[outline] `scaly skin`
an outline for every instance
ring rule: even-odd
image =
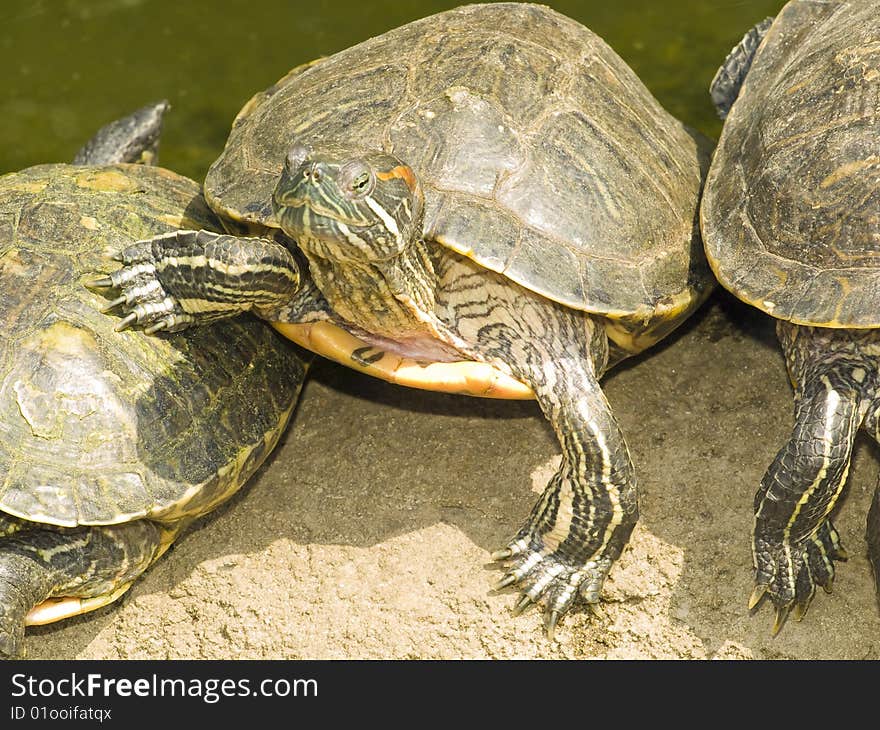
[[[710,95],[720,119],[725,119],[734,103],[753,60],[758,47],[772,24],[773,18],[766,18],[748,31],[737,46],[733,48],[717,72],[710,85]]]
[[[61,528],[35,528],[22,531],[21,535],[5,538],[0,543],[0,659],[22,655],[26,618],[31,609],[52,596],[90,598],[110,594],[118,587],[129,583],[146,570],[162,550],[162,529],[147,519],[114,526],[65,529]]]
[[[559,439],[564,459],[523,526],[495,558],[506,562],[507,572],[497,587],[516,586],[522,591],[518,611],[535,602],[544,602],[546,631],[552,636],[557,621],[579,598],[597,607],[605,577],[624,547],[638,517],[637,484],[626,444],[598,382],[608,363],[609,342],[601,320],[549,301],[450,251],[416,242],[405,258],[383,262],[377,275],[364,266],[343,274],[310,260],[310,271],[333,310],[296,295],[294,260],[278,243],[263,239],[239,239],[251,246],[249,259],[230,237],[202,232],[171,234],[129,247],[120,254],[126,265],[112,276],[91,283],[119,288],[124,327],[135,322],[149,330],[181,328],[247,309],[271,318],[283,317],[293,322],[333,316],[339,322],[338,301],[360,318],[353,330],[390,339],[402,327],[439,343],[465,358],[488,363],[528,384]],[[228,262],[213,261],[209,246],[216,252],[236,251],[236,263],[248,272],[247,277],[230,276]],[[412,291],[405,274],[424,265]],[[388,321],[370,322],[374,312],[387,313]],[[412,301],[422,302],[415,314],[408,307]],[[202,311],[202,302],[210,302],[210,310]],[[288,265],[287,276],[277,271]],[[396,306],[383,307],[387,298]]]
[[[755,499],[755,522],[753,536],[753,554],[756,585],[749,604],[754,609],[765,595],[777,609],[773,633],[779,632],[792,609],[797,619],[803,618],[818,586],[830,593],[835,572],[834,562],[847,557],[830,517],[845,485],[856,433],[862,424],[875,439],[880,435],[878,420],[880,377],[880,332],[872,330],[843,330],[799,326],[779,321],[777,331],[795,390],[795,422],[790,439],[780,450],[764,477]]]
[[[510,562],[498,587],[516,585],[522,593],[516,612],[535,602],[544,602],[546,631],[551,637],[558,619],[581,597],[589,606],[597,606],[606,575],[626,544],[638,517],[638,496],[634,469],[623,437],[598,382],[608,362],[608,340],[602,325],[588,316],[546,300],[457,255],[437,255],[438,292],[437,317],[465,343],[471,356],[506,368],[531,387],[562,448],[563,460],[524,524],[507,546],[492,556]]]

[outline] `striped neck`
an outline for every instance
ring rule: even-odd
[[[419,239],[414,241],[398,256],[376,262],[332,261],[316,255],[305,247],[312,277],[336,314],[362,330],[393,340],[415,337],[442,337],[435,314],[435,294],[437,279],[425,242]]]

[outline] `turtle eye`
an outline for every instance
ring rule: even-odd
[[[370,174],[367,172],[363,172],[354,179],[352,183],[352,189],[359,193],[363,193],[368,188],[370,181]]]
[[[345,192],[352,197],[360,197],[369,194],[373,187],[375,179],[373,172],[366,164],[358,162],[348,164],[342,171],[342,180]]]

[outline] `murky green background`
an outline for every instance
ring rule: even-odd
[[[235,113],[253,93],[271,84],[293,66],[336,51],[409,21],[462,3],[457,2],[284,0],[0,0],[0,68],[3,74],[0,95],[0,173],[43,162],[68,160],[98,126],[154,99],[167,98],[172,102],[162,149],[162,164],[199,179],[221,149]],[[713,137],[719,129],[705,89],[725,54],[751,25],[781,8],[781,0],[616,0],[559,1],[548,4],[591,27],[615,48],[670,111]]]

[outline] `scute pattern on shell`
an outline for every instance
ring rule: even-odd
[[[778,15],[763,42],[724,127],[706,185],[702,214],[702,228],[710,261],[721,282],[741,298],[775,317],[801,324],[834,327],[880,327],[880,187],[880,3],[875,0],[824,1],[793,0]]]
[[[152,337],[136,331],[114,332],[115,319],[99,312],[105,300],[82,285],[86,275],[106,268],[109,254],[141,238],[185,227],[217,229],[219,224],[192,181],[158,168],[130,164],[100,168],[63,165],[43,165],[0,177],[0,330],[0,511],[30,520],[64,526],[118,523],[144,516],[165,520],[202,514],[240,486],[274,444],[294,402],[304,374],[302,363],[264,324],[244,319],[203,328],[183,336]]]
[[[431,238],[539,293],[571,307],[617,317],[636,316],[645,322],[660,310],[679,316],[708,291],[711,279],[694,228],[705,153],[702,143],[664,110],[625,63],[595,33],[542,5],[502,4],[468,6],[416,21],[293,72],[249,103],[237,119],[224,152],[208,173],[205,192],[213,208],[233,218],[273,226],[269,201],[291,142],[328,143],[356,152],[381,149],[395,154],[416,170],[425,194],[425,232]]]

